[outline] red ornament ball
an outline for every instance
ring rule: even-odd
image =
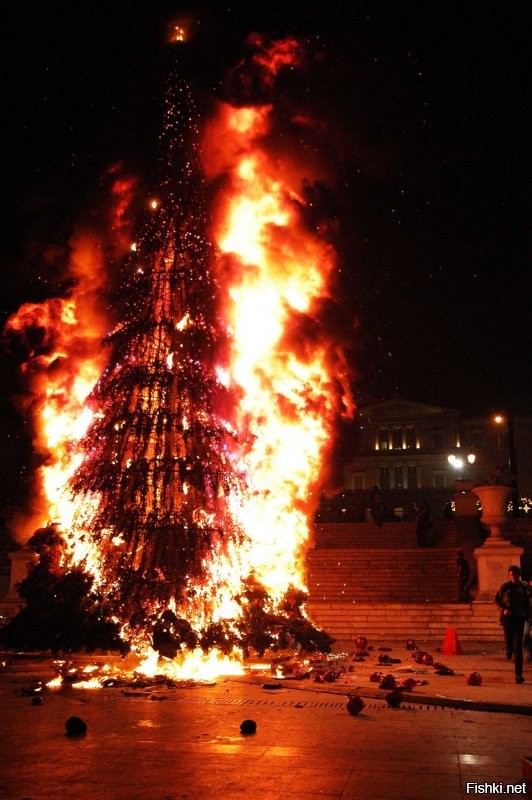
[[[480,686],[482,683],[482,677],[480,673],[476,672],[471,672],[467,679],[467,684],[473,686]]]
[[[389,707],[394,708],[398,708],[401,703],[403,698],[401,690],[397,688],[388,693],[385,697],[385,699]]]
[[[359,636],[355,641],[355,643],[356,647],[360,650],[365,650],[368,644],[368,640],[367,638],[363,636]]]
[[[379,685],[380,689],[387,689],[391,690],[396,688],[396,681],[395,677],[391,674],[386,674],[382,679]]]
[[[379,683],[382,679],[383,677],[383,673],[379,672],[374,672],[370,674],[369,678],[370,682],[375,682]]]
[[[433,665],[434,660],[432,655],[428,653],[425,653],[422,660],[425,665],[429,666]]]
[[[401,688],[405,689],[407,691],[413,691],[417,684],[416,680],[412,678],[407,678],[403,680],[401,684]]]
[[[416,650],[416,645],[414,640],[412,639],[408,639],[406,643],[406,649],[409,650]]]
[[[411,654],[415,662],[420,664],[423,663],[423,660],[425,653],[424,651],[415,651]]]
[[[360,713],[363,709],[365,704],[363,700],[360,696],[356,695],[350,695],[346,707],[348,712],[352,715],[356,715]]]

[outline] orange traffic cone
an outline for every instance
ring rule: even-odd
[[[456,629],[447,627],[445,638],[441,648],[441,652],[446,655],[463,655],[463,650],[460,644],[459,645]]]

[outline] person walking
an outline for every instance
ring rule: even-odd
[[[521,578],[521,570],[519,566],[511,565],[508,571],[508,580],[501,585],[495,596],[495,602],[500,609],[500,619],[504,634],[507,660],[511,660],[514,656],[515,677],[516,683],[524,683],[523,670],[523,638],[525,621],[529,619],[531,600],[529,587]]]

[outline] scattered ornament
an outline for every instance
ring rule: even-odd
[[[257,725],[254,720],[247,719],[242,722],[240,726],[240,730],[242,734],[252,734],[256,733]]]
[[[436,674],[441,675],[453,675],[455,674],[453,669],[447,666],[440,662],[434,662],[433,666]]]
[[[398,688],[405,689],[403,690],[409,691],[413,691],[417,684],[417,681],[413,678],[407,678],[403,680]]]
[[[381,672],[374,672],[370,674],[369,678],[370,682],[374,682],[379,683],[383,678],[383,673]]]
[[[412,657],[416,663],[420,664],[423,663],[424,656],[427,654],[423,651],[417,650],[419,651],[415,651],[412,653]]]
[[[402,691],[398,687],[389,692],[385,697],[385,699],[389,707],[394,708],[399,707],[403,699]]]
[[[471,672],[467,679],[467,684],[473,686],[480,686],[482,683],[482,677],[480,673],[476,672]]]
[[[433,665],[434,660],[432,655],[428,653],[425,653],[422,660],[425,665],[429,666]]]
[[[384,689],[396,689],[396,681],[395,677],[391,674],[386,674],[382,679],[379,685],[379,688]]]
[[[406,649],[409,650],[416,650],[416,644],[414,640],[412,639],[408,639],[406,643]]]
[[[348,695],[349,698],[346,707],[348,712],[352,715],[356,715],[360,713],[363,709],[365,705],[364,701],[360,696],[356,695]]]
[[[382,654],[378,656],[378,663],[384,664],[401,663],[401,659],[393,658],[386,654]]]
[[[360,636],[355,640],[355,644],[358,650],[364,650],[366,649],[368,644],[368,640],[365,636]]]
[[[82,735],[86,733],[87,729],[87,725],[84,720],[76,716],[72,716],[67,719],[65,725],[66,731],[66,735],[72,737]]]

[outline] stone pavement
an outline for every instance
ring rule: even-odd
[[[231,800],[245,796],[267,800],[316,800],[320,798],[397,798],[404,800],[465,800],[481,793],[508,797],[523,793],[523,756],[532,757],[532,668],[525,669],[526,684],[515,685],[512,664],[506,661],[502,648],[469,647],[465,655],[440,656],[436,643],[417,643],[455,671],[455,676],[437,676],[427,667],[415,664],[403,643],[379,645],[343,679],[323,685],[307,680],[278,680],[269,673],[247,672],[244,676],[218,679],[210,684],[190,684],[177,688],[155,687],[129,691],[119,688],[84,690],[69,686],[45,692],[41,706],[22,691],[53,674],[49,662],[14,661],[1,670],[0,797],[4,800],[191,800],[206,798]],[[385,671],[426,681],[405,698],[399,708],[390,708],[383,697],[386,693],[368,680],[370,672],[381,670],[378,646],[389,646],[388,656],[402,660]],[[65,720],[74,714],[87,722],[87,734],[72,738],[65,736]],[[348,693],[360,693],[366,705],[356,717],[345,710]],[[245,718],[257,721],[256,734],[242,735],[239,725]],[[468,686],[465,679],[472,670],[482,673],[482,686]],[[336,643],[336,654],[350,649]]]

